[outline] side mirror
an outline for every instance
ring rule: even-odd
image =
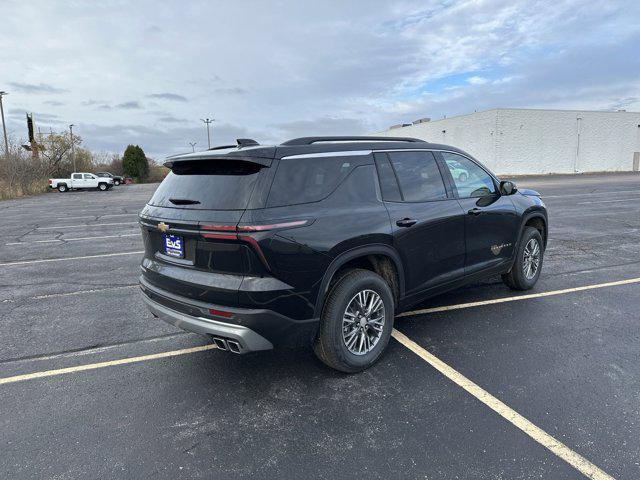
[[[500,184],[500,190],[503,195],[511,195],[517,192],[517,189],[516,184],[510,181],[502,181]]]

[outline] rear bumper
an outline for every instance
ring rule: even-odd
[[[268,309],[253,309],[230,307],[202,302],[177,295],[154,286],[141,275],[140,284],[144,300],[152,313],[166,322],[184,330],[213,337],[232,340],[240,345],[240,353],[272,349],[276,347],[293,347],[311,344],[319,323],[319,319],[295,320]],[[210,309],[226,312],[229,318],[219,316],[211,313]]]
[[[148,297],[147,295],[143,295],[143,299],[151,312],[162,320],[186,331],[197,333],[235,342],[239,345],[239,349],[238,353],[273,349],[273,345],[266,339],[247,327],[226,323],[201,317],[197,317],[181,313],[164,306]]]

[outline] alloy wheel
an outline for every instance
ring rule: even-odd
[[[351,354],[360,355],[364,355],[373,350],[379,341],[383,332],[385,320],[385,308],[384,303],[380,295],[373,290],[367,289],[359,292],[351,298],[347,306],[343,315],[342,327],[343,339],[345,345]]]
[[[529,280],[533,279],[537,274],[540,264],[541,251],[539,241],[535,238],[531,238],[526,244],[523,257],[523,272],[526,279]]]

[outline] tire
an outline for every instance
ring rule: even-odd
[[[461,173],[458,178],[460,182],[464,183],[465,182],[467,181],[468,177],[469,176],[465,173]]]
[[[63,193],[68,191],[68,188],[66,184],[59,184],[57,188],[59,192]]]
[[[530,290],[536,283],[540,275],[542,269],[544,252],[542,236],[538,230],[532,227],[525,227],[518,248],[515,260],[513,265],[511,271],[506,274],[502,275],[503,282],[512,289],[517,290]],[[535,262],[531,263],[525,258],[535,258],[537,252],[537,263],[535,267],[535,271],[528,269],[528,265],[532,266]]]
[[[106,191],[108,189],[108,185],[105,183],[99,183],[98,188],[98,189],[102,191]]]
[[[115,186],[119,186],[120,185],[120,181],[119,180],[115,180],[114,183]]]
[[[314,343],[314,350],[319,359],[331,368],[347,373],[359,372],[373,365],[381,356],[387,347],[393,326],[395,306],[392,292],[385,280],[374,272],[361,269],[354,269],[339,277],[331,286],[321,315],[319,331]],[[361,304],[362,295],[367,295],[367,300],[382,301],[382,307],[378,307],[369,318],[374,322],[368,323],[366,318],[358,320],[354,313]],[[347,319],[351,317],[355,319],[350,323]],[[351,349],[347,345],[348,341],[352,343]],[[353,352],[361,348],[359,353]],[[373,329],[376,325],[380,329]],[[356,339],[353,345],[354,334]]]

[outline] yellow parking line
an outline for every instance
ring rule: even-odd
[[[498,399],[407,337],[399,331],[394,329],[391,334],[396,340],[428,363],[442,374],[518,428],[528,435],[534,440],[546,448],[590,479],[599,480],[613,480],[613,477],[609,475],[580,455],[538,427]]]
[[[494,304],[558,295],[576,292],[616,286],[640,283],[640,277],[629,279],[570,288],[516,296],[499,298],[495,299],[458,304],[436,307],[404,312],[396,316],[396,318],[439,312],[461,309]]]
[[[135,357],[131,357],[108,361],[58,369],[42,371],[14,376],[10,377],[0,378],[0,385],[12,383],[39,378],[48,377],[108,367],[135,363],[164,358],[190,354],[217,348],[214,344],[201,346],[140,356]]]

